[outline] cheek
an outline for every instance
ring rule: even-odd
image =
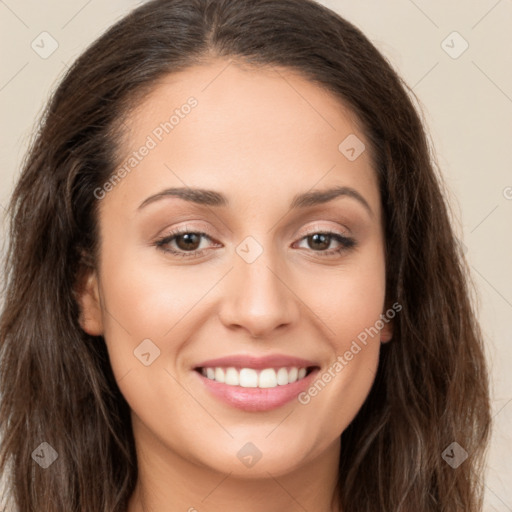
[[[344,430],[356,415],[371,389],[378,366],[380,347],[380,332],[385,296],[385,266],[378,249],[360,257],[354,265],[341,266],[329,275],[319,273],[313,281],[316,285],[302,290],[302,296],[308,298],[304,301],[311,305],[317,319],[322,328],[331,351],[331,358],[299,401],[320,417],[329,418],[329,425],[333,435]]]
[[[180,377],[176,364],[180,351],[197,329],[197,313],[206,303],[204,296],[217,280],[211,272],[186,267],[173,267],[163,264],[145,264],[141,258],[124,257],[109,260],[105,257],[103,284],[105,337],[112,369],[122,393],[132,410],[145,425],[151,425],[164,440],[171,424],[178,441],[184,446],[194,417],[204,417],[204,412],[177,381]],[[214,421],[208,428],[217,428]],[[148,358],[141,355],[149,353]]]
[[[384,310],[385,292],[385,265],[379,246],[373,250],[368,250],[351,256],[337,266],[330,269],[317,269],[307,272],[303,269],[297,279],[298,287],[294,290],[312,312],[311,319],[316,318],[324,331],[337,354],[344,352],[348,344],[368,328],[376,324]],[[368,338],[377,337],[373,329]]]
[[[187,324],[186,317],[195,306],[199,307],[202,298],[211,286],[212,280],[205,272],[176,267],[172,269],[137,263],[128,259],[118,260],[104,273],[103,286],[105,338],[112,352],[113,366],[116,361],[122,360],[127,367],[133,364],[133,351],[144,339],[150,339],[162,351],[177,350],[179,343],[163,343],[163,340],[176,339],[177,333]]]
[[[176,260],[171,264],[153,248],[144,248],[123,254],[113,251],[104,251],[103,291],[106,298],[105,305],[117,314],[116,318],[119,324],[132,332],[134,338],[139,334],[149,337],[161,338],[172,328],[179,318],[183,317],[193,304],[197,303],[204,294],[210,281],[208,271],[201,265],[176,264]]]
[[[333,438],[341,434],[355,417],[370,392],[378,366],[380,348],[379,323],[384,295],[382,287],[375,285],[375,281],[348,277],[336,284],[344,284],[341,290],[333,284],[318,296],[318,303],[322,304],[323,311],[318,315],[327,326],[324,331],[331,355],[328,362],[322,368],[310,387],[298,397],[300,403],[308,410],[307,417],[317,417],[323,426],[320,431],[319,444]]]

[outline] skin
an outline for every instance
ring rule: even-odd
[[[203,360],[234,354],[268,355],[278,353],[312,359],[324,370],[349,349],[353,340],[385,313],[385,262],[380,197],[367,142],[352,113],[330,93],[287,69],[253,68],[218,59],[163,78],[130,115],[120,161],[143,144],[149,134],[193,95],[199,103],[155,148],[100,201],[99,219],[101,246],[99,265],[80,282],[81,326],[87,333],[104,336],[118,385],[131,408],[140,477],[127,512],[182,510],[213,512],[231,510],[236,502],[247,512],[312,511],[324,512],[338,510],[336,494],[340,436],[361,407],[373,383],[381,344],[392,337],[391,321],[305,406],[294,400],[270,412],[246,412],[225,404],[207,392],[192,368]],[[164,252],[153,243],[173,229],[186,226],[192,232],[207,232],[194,247],[205,251],[200,257],[186,259]],[[167,188],[184,186],[212,189],[228,196],[230,206],[203,206],[171,196],[137,208],[145,199]],[[342,196],[324,204],[293,211],[288,207],[295,194],[339,185],[354,188],[365,198],[373,213],[352,197]],[[308,240],[307,235],[327,230],[354,238],[358,245],[338,254],[322,255],[342,245],[333,238],[326,249]],[[355,161],[349,161],[337,148],[349,134],[355,134],[368,148]],[[160,355],[147,367],[134,356],[134,349],[148,337],[160,349]],[[264,252],[250,264],[235,251],[248,235],[257,240]],[[249,469],[236,456],[248,441],[257,446],[263,457]],[[173,241],[169,246],[186,253],[186,244]]]

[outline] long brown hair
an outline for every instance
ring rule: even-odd
[[[342,434],[338,488],[344,512],[478,511],[482,505],[482,469],[490,428],[489,392],[482,333],[475,317],[474,291],[466,263],[449,220],[449,207],[431,147],[407,86],[362,32],[332,11],[309,0],[156,0],[145,3],[112,27],[74,62],[51,99],[32,143],[10,203],[9,245],[5,262],[5,301],[0,322],[0,470],[5,478],[12,501],[20,512],[125,512],[137,479],[137,463],[128,407],[113,376],[103,338],[90,336],[79,327],[75,284],[82,269],[95,264],[98,253],[97,200],[94,193],[114,173],[124,117],[158,78],[217,56],[233,58],[255,66],[281,66],[298,72],[333,93],[355,113],[369,142],[380,190],[385,225],[387,303],[399,302],[403,308],[394,320],[394,339],[382,347],[377,375],[370,393],[355,419]],[[46,441],[59,456],[47,470],[34,462],[34,452]],[[469,457],[456,468],[445,455],[448,447],[448,457],[467,453]]]

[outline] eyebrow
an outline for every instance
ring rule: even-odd
[[[166,189],[145,199],[138,207],[139,210],[149,204],[161,199],[169,197],[176,197],[187,201],[206,206],[217,207],[225,207],[229,206],[229,199],[222,193],[212,190],[197,188],[181,187]],[[338,197],[348,197],[356,200],[365,207],[371,217],[374,217],[374,213],[365,198],[356,190],[350,187],[342,186],[335,187],[319,191],[310,191],[295,195],[292,200],[290,206],[291,210],[301,209],[327,203]]]

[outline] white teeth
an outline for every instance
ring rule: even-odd
[[[244,368],[240,370],[239,377],[239,382],[241,387],[258,387],[258,373],[253,369],[248,368]]]
[[[277,373],[277,384],[280,385],[285,385],[289,383],[289,373],[287,369],[285,368],[280,368]]]
[[[225,373],[223,369],[218,367],[216,368],[215,369],[215,380],[219,382],[224,383],[225,381]]]
[[[282,367],[277,369],[269,368],[258,370],[247,368],[243,368],[239,370],[233,367],[224,368],[220,367],[213,368],[210,367],[206,368],[202,368],[201,373],[210,380],[214,380],[232,386],[237,386],[249,388],[273,388],[282,385],[287,385],[302,379],[306,376],[307,368],[292,367],[288,368]]]
[[[265,369],[260,372],[259,376],[258,385],[261,388],[272,388],[277,386],[278,384],[276,373],[274,369]]]
[[[238,386],[240,382],[240,379],[238,371],[234,368],[230,367],[231,368],[227,368],[225,376],[225,384],[226,384],[234,386]]]

